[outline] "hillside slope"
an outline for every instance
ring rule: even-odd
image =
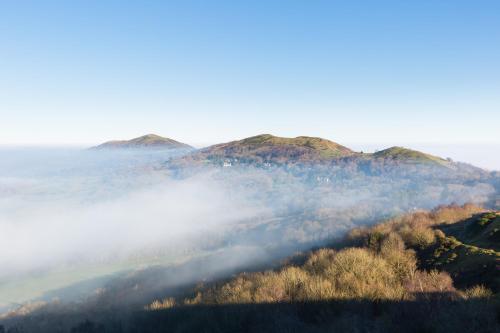
[[[457,286],[465,288],[473,288],[478,285],[487,287],[496,292],[500,291],[499,268],[498,264],[500,259],[498,229],[500,221],[500,212],[484,212],[478,207],[471,205],[447,206],[431,211],[422,211],[401,216],[373,226],[353,229],[344,241],[330,248],[321,249],[305,256],[303,260],[284,266],[277,271],[262,272],[242,275],[230,281],[205,290],[187,302],[192,303],[222,304],[227,303],[251,303],[346,298],[378,300],[412,300],[421,293],[434,292],[458,292],[457,297],[461,296],[447,273],[460,280]],[[458,255],[436,255],[436,250],[443,252],[443,244],[448,244],[454,235],[461,238],[464,243],[453,242],[448,249],[459,251],[463,249],[470,252]],[[480,270],[476,263],[480,265],[481,274],[470,277],[470,270]],[[429,264],[443,256],[446,262]],[[288,289],[287,282],[295,285],[294,290]],[[469,276],[467,281],[462,281],[465,276]],[[279,291],[273,288],[284,288]],[[475,245],[483,245],[481,249]]]
[[[484,212],[479,207],[466,205],[442,207],[429,212],[423,211],[405,215],[371,227],[354,229],[342,244],[317,250],[301,257],[292,258],[290,262],[278,269],[252,273],[243,273],[231,279],[200,287],[189,297],[182,300],[170,297],[155,301],[146,307],[147,310],[176,316],[164,327],[177,327],[184,322],[178,313],[186,314],[186,306],[201,305],[204,314],[211,313],[221,316],[225,327],[249,326],[255,331],[286,331],[290,329],[289,322],[293,323],[291,331],[373,331],[396,332],[405,331],[424,332],[496,332],[500,330],[500,321],[496,314],[500,306],[498,294],[500,290],[498,224],[500,220],[500,212]],[[463,247],[471,253],[449,256],[446,263],[429,266],[429,261],[435,259],[435,248],[440,249],[454,234],[471,244],[450,245],[453,250]],[[480,249],[472,244],[490,247]],[[265,314],[274,313],[273,320]],[[215,311],[210,306],[223,307]],[[217,330],[209,321],[210,329]],[[471,270],[476,270],[476,274],[470,275]]]
[[[461,289],[457,289],[456,278],[463,277],[470,260],[467,255],[454,257],[454,266],[442,265],[429,266],[429,260],[434,258],[434,250],[440,247],[443,239],[455,234],[471,244],[493,247],[486,254],[491,262],[499,259],[497,230],[499,212],[491,212],[472,205],[455,206],[451,205],[428,211],[421,211],[394,218],[373,226],[353,229],[343,240],[328,247],[297,255],[275,268],[239,274],[230,278],[204,282],[195,287],[186,286],[160,294],[141,310],[126,310],[112,306],[105,292],[83,307],[69,308],[56,303],[28,314],[21,321],[9,320],[7,324],[25,331],[49,331],[55,327],[73,327],[71,332],[156,332],[160,331],[185,332],[197,331],[210,332],[328,332],[334,331],[343,332],[496,332],[500,331],[498,287],[498,280],[484,278],[488,275],[477,275],[460,284]],[[141,290],[140,282],[122,280],[123,290],[113,295],[119,299],[136,298],[133,294]],[[486,265],[482,268],[492,276],[497,276],[498,267]]]
[[[456,285],[460,287],[468,287],[479,283],[488,287],[496,293],[500,292],[500,212],[485,212],[453,224],[441,224],[434,228],[442,232],[436,232],[436,243],[426,251],[422,251],[421,255],[424,267],[428,269],[437,269],[444,270],[450,273],[454,280]]]

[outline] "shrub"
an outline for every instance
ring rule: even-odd
[[[437,229],[435,230],[434,231],[435,235],[437,239],[441,241],[442,240],[445,238],[446,238],[446,236],[444,232],[438,229]]]
[[[379,251],[381,244],[382,240],[383,240],[385,235],[379,231],[375,230],[369,234],[366,243],[366,247],[374,251]]]
[[[336,290],[336,294],[342,298],[392,299],[396,299],[401,297],[403,293],[402,287],[399,283],[396,275],[388,262],[365,249],[357,248],[349,248],[339,252],[335,257],[331,265],[325,272],[326,277],[332,281]]]
[[[464,219],[469,218],[473,215],[483,211],[481,207],[471,204],[465,204],[462,206],[454,205],[446,206],[442,206],[437,208],[432,211],[431,216],[435,223],[447,223],[449,224],[457,222]]]
[[[323,276],[319,275],[311,275],[307,283],[304,287],[304,296],[305,296],[303,300],[311,300],[315,301],[328,300],[334,299],[338,296],[333,283],[331,280],[327,279]]]
[[[416,271],[412,278],[408,280],[405,286],[408,292],[413,293],[432,293],[455,292],[456,290],[453,286],[453,281],[448,273],[433,270],[429,272],[423,271]]]
[[[252,283],[245,275],[241,275],[236,278],[225,284],[221,287],[215,295],[215,302],[223,304],[230,303],[252,303],[252,296],[251,291],[252,287]]]
[[[269,303],[285,301],[287,298],[284,282],[276,273],[272,272],[267,272],[256,276],[256,286],[254,296],[254,302],[259,303]]]
[[[309,273],[314,274],[323,274],[330,265],[334,258],[336,253],[333,249],[321,249],[314,252],[308,258],[304,267]]]
[[[468,299],[475,298],[488,298],[492,296],[493,296],[493,294],[491,290],[481,285],[477,285],[467,289],[463,292],[463,296]]]
[[[202,292],[198,291],[194,297],[192,298],[188,298],[184,299],[184,305],[194,305],[201,304],[203,300],[203,296]]]
[[[390,233],[382,243],[380,251],[380,255],[387,261],[396,275],[400,283],[402,283],[411,277],[417,269],[417,261],[415,253],[413,250],[406,250],[405,245],[401,237],[395,233]]]
[[[424,249],[435,243],[435,234],[432,229],[427,227],[418,226],[414,228],[407,227],[402,230],[401,234],[405,242],[408,246]]]
[[[303,299],[307,298],[306,291],[306,286],[309,281],[309,277],[308,273],[304,270],[298,267],[290,266],[282,270],[279,274],[284,286],[287,300],[292,301]]]
[[[154,301],[150,304],[145,307],[146,310],[153,311],[171,308],[175,306],[176,303],[174,298],[170,297],[171,298],[166,298],[160,301],[161,300],[156,300]]]

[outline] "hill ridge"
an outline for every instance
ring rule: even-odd
[[[187,156],[183,157],[178,161],[181,165],[185,163],[204,163],[228,166],[241,163],[248,164],[267,165],[302,164],[339,162],[352,163],[372,163],[377,166],[382,160],[394,165],[401,163],[429,165],[449,168],[453,166],[453,162],[440,157],[399,146],[395,146],[373,153],[356,152],[347,147],[325,138],[309,136],[283,137],[265,133],[223,143],[219,143],[198,150]]]
[[[105,142],[99,145],[91,148],[94,149],[135,149],[133,148],[142,149],[146,148],[151,149],[194,149],[190,145],[165,137],[160,136],[156,134],[147,134],[145,135],[128,140],[113,140]]]
[[[399,160],[403,159],[418,162],[426,162],[435,163],[443,165],[448,165],[450,162],[447,160],[440,157],[418,151],[400,146],[393,146],[388,148],[378,151],[372,154],[373,157],[378,158],[387,158],[395,160]]]
[[[291,138],[275,136],[270,134],[261,134],[237,140],[213,145],[202,149],[190,157],[196,160],[202,160],[221,161],[227,159],[239,160],[248,162],[267,163],[309,162],[318,161],[323,161],[331,159],[355,155],[356,153],[348,148],[337,143],[329,140],[317,137],[301,136]]]

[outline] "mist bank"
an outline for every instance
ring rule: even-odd
[[[159,151],[97,151],[62,149],[31,149],[11,149],[0,151],[0,242],[4,249],[0,254],[0,304],[4,305],[30,299],[47,291],[86,279],[154,264],[175,262],[203,250],[197,245],[205,241],[198,239],[209,236],[215,239],[235,222],[264,214],[264,210],[245,200],[244,194],[227,196],[223,186],[207,172],[183,180],[174,178],[161,168],[161,163],[171,157],[171,152]]]
[[[10,149],[0,151],[0,240],[5,249],[0,255],[0,303],[5,305],[45,296],[58,297],[56,290],[99,277],[151,267],[186,263],[211,256],[216,263],[219,255],[229,265],[208,267],[205,271],[215,273],[239,265],[247,265],[274,259],[277,253],[285,256],[293,251],[317,245],[341,235],[355,226],[369,224],[404,212],[443,204],[471,202],[494,206],[498,191],[498,175],[469,166],[458,164],[445,168],[438,165],[343,159],[331,164],[281,165],[266,163],[233,163],[229,168],[216,164],[178,165],[186,152],[148,151],[99,151],[60,149]],[[200,279],[198,270],[194,269],[184,276],[183,281]],[[100,288],[99,283],[94,283],[85,292]]]

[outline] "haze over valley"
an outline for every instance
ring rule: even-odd
[[[267,1],[169,1],[25,0],[0,2],[0,333],[194,333],[319,333],[326,332],[401,333],[500,333],[500,2],[493,0]]]
[[[163,139],[164,145],[158,144],[160,136],[147,135],[124,144],[87,149],[25,148],[2,150],[0,169],[0,221],[5,249],[0,256],[1,272],[0,302],[5,309],[30,300],[58,298],[72,302],[104,286],[114,276],[150,267],[166,267],[217,256],[225,257],[226,265],[212,264],[201,277],[195,270],[182,282],[199,280],[241,267],[272,262],[297,251],[320,245],[342,236],[353,227],[370,224],[392,216],[421,209],[429,209],[439,205],[473,203],[494,207],[498,205],[499,174],[468,165],[400,147],[387,148],[372,154],[356,152],[346,147],[324,139],[307,137],[290,138],[262,135],[196,150],[172,140]],[[155,138],[150,147],[143,141]]]

